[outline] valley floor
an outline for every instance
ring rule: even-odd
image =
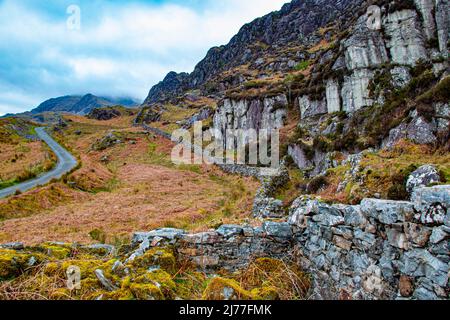
[[[126,241],[130,234],[137,230],[149,230],[160,227],[180,227],[198,231],[219,225],[224,222],[239,222],[251,215],[250,209],[258,182],[249,178],[240,178],[225,174],[216,168],[194,166],[176,167],[170,161],[171,144],[130,125],[132,118],[128,117],[107,121],[97,121],[75,116],[67,117],[68,127],[54,136],[63,144],[70,147],[71,151],[81,159],[82,166],[72,174],[64,178],[64,182],[55,182],[45,187],[0,201],[0,242],[20,241],[29,244],[35,244],[47,241],[56,241],[88,243],[99,240],[114,243],[120,241]],[[94,146],[112,131],[120,137],[121,142],[98,148]]]

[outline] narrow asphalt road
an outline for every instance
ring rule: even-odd
[[[55,168],[50,171],[43,174],[34,179],[0,190],[0,199],[11,195],[15,194],[17,190],[24,192],[29,190],[35,187],[40,185],[44,185],[48,183],[53,179],[57,179],[61,178],[64,174],[70,171],[77,166],[77,161],[73,155],[72,155],[48,135],[44,128],[36,128],[36,132],[40,139],[44,141],[52,150],[58,158],[58,162]]]

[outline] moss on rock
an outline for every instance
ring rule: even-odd
[[[203,300],[252,300],[260,298],[250,292],[242,288],[236,280],[229,279],[218,277],[211,280],[203,294]]]
[[[176,271],[176,259],[174,254],[172,250],[165,248],[153,248],[148,251],[142,256],[135,259],[131,264],[132,268],[136,270],[140,270],[144,269],[146,270],[151,267],[158,266],[163,270],[173,275]]]
[[[20,276],[28,267],[30,267],[29,263],[32,256],[30,254],[20,253],[14,250],[6,250],[0,249],[0,281],[7,280]]]
[[[61,260],[69,258],[72,252],[71,248],[67,246],[61,245],[48,244],[44,244],[38,248],[42,252],[46,254],[48,256],[56,259]]]

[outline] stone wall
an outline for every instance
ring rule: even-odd
[[[315,299],[449,299],[448,279],[450,258],[449,251],[450,219],[450,186],[437,186],[429,188],[419,188],[414,191],[411,202],[402,202],[374,199],[364,199],[360,205],[328,205],[312,199],[300,198],[293,203],[287,221],[263,221],[262,227],[225,225],[216,230],[195,234],[188,234],[182,230],[164,229],[133,235],[133,245],[138,248],[129,258],[139,255],[152,246],[173,245],[181,259],[186,259],[211,272],[220,269],[236,270],[243,267],[256,257],[286,258],[296,261],[312,275],[314,285],[312,294]]]
[[[145,124],[140,125],[146,130],[164,138],[171,140],[171,134],[168,133],[163,131],[163,130],[149,126]]]
[[[415,190],[411,202],[403,202],[373,199],[364,199],[360,205],[353,206],[341,205],[327,205],[316,200],[298,199],[292,207],[289,222],[294,227],[295,247],[300,254],[299,263],[312,273],[315,281],[314,296],[318,298],[381,299],[411,298],[418,299],[444,299],[449,297],[448,279],[450,258],[449,253],[450,217],[450,185]]]

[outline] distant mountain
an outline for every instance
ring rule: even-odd
[[[114,98],[98,97],[91,94],[87,94],[83,96],[66,96],[50,99],[42,103],[30,112],[32,114],[37,114],[45,112],[65,112],[84,115],[89,113],[92,109],[110,106],[119,105],[127,107],[134,107],[139,105],[140,103],[130,98]]]

